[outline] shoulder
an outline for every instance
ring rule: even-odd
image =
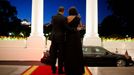
[[[54,16],[53,14],[52,19],[58,19],[56,18],[61,17],[57,14],[55,15]]]
[[[67,20],[69,24],[71,21],[74,21],[72,20],[76,17],[74,16],[67,16]]]
[[[52,19],[56,17],[56,15],[54,15],[53,14]]]
[[[59,14],[56,14],[52,16],[52,18],[55,17],[59,16]]]
[[[67,19],[73,19],[77,16],[67,16]]]

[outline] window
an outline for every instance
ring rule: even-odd
[[[97,47],[93,48],[92,53],[97,54],[104,54],[105,52],[106,51],[102,48]]]
[[[89,47],[87,48],[83,48],[83,53],[86,54],[91,54],[91,48]]]

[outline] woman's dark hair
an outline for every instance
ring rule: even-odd
[[[69,15],[78,15],[77,9],[75,7],[71,7],[69,10]]]

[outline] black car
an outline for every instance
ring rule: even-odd
[[[88,66],[126,66],[133,65],[133,60],[132,62],[131,56],[118,54],[111,52],[104,48],[99,46],[85,46],[84,45],[83,50],[84,64]]]

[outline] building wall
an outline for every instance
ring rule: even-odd
[[[33,61],[38,60],[36,61],[40,60],[41,56],[42,58],[43,51],[49,50],[50,44],[51,46],[51,41],[48,40],[45,46],[44,45],[45,49],[45,50],[40,49],[42,48],[36,48],[30,47],[32,48],[27,48],[27,41],[25,40],[7,40],[9,41],[5,40],[0,40],[0,60],[16,60],[14,61],[18,60],[29,61],[35,60]],[[112,41],[104,41],[106,42],[102,42],[102,46],[112,52],[117,52],[122,54],[126,54],[125,53],[127,49],[129,55],[132,56],[132,57],[134,61],[134,42],[128,42],[120,41],[122,42]]]
[[[40,59],[43,55],[43,49],[42,48],[32,47],[27,47],[27,40],[0,40],[0,61],[40,61]]]
[[[120,42],[114,41],[113,42],[111,41],[107,42],[109,41],[105,42],[103,42],[102,45],[103,47],[113,52],[120,53],[121,54],[125,54],[126,50],[131,57],[132,55],[133,60],[134,58],[134,42],[122,42],[124,41]]]

